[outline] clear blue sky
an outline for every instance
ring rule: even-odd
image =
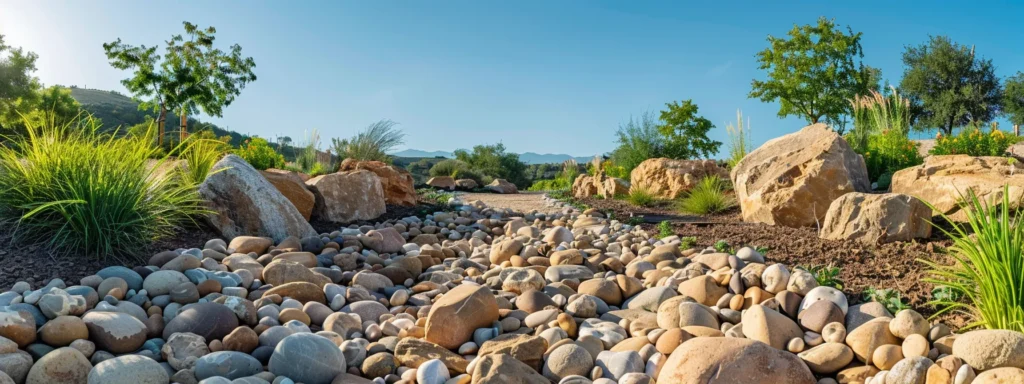
[[[632,115],[658,109],[671,100],[694,99],[703,115],[718,125],[711,137],[726,142],[725,127],[739,107],[750,120],[755,144],[803,127],[802,120],[776,118],[777,106],[746,98],[751,79],[765,76],[755,67],[754,54],[766,46],[766,35],[782,35],[796,23],[807,24],[824,15],[864,33],[865,64],[881,68],[885,78],[897,84],[902,73],[901,53],[905,45],[926,42],[928,35],[946,34],[959,43],[975,44],[980,55],[993,59],[1001,78],[1024,69],[1023,2],[863,1],[801,1],[777,6],[775,1],[713,2],[679,1],[649,2],[619,1],[332,1],[317,2],[221,1],[86,1],[0,0],[0,31],[10,43],[40,54],[37,76],[45,83],[123,90],[119,81],[128,75],[109,66],[100,45],[120,37],[129,44],[161,45],[169,36],[182,32],[182,20],[218,28],[218,43],[237,43],[256,60],[258,81],[249,85],[222,118],[203,118],[237,131],[271,138],[282,134],[297,139],[314,127],[327,137],[347,137],[381,117],[396,120],[408,135],[406,149],[449,150],[502,141],[511,151],[588,155],[612,150],[615,129]]]

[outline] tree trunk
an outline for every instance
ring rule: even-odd
[[[180,142],[183,143],[187,136],[187,112],[183,110],[180,115]]]
[[[1020,125],[1018,124],[1014,124],[1013,128],[1015,137],[1016,136],[1019,136],[1019,131]]]
[[[165,104],[161,104],[161,108],[160,115],[158,119],[158,147],[162,148],[162,145],[164,137],[165,129],[166,114],[167,112]]]

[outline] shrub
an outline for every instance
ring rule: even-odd
[[[717,213],[730,209],[736,205],[735,199],[727,194],[728,188],[728,184],[717,176],[713,175],[702,179],[695,187],[688,192],[686,196],[682,199],[681,206],[684,211],[694,214],[703,215]]]
[[[455,196],[455,194],[451,192],[442,191],[431,188],[426,188],[417,190],[417,194],[419,195],[420,199],[435,205],[447,205],[449,200]]]
[[[734,253],[732,248],[730,244],[724,240],[718,240],[713,246],[716,251],[720,252],[733,254]]]
[[[302,172],[312,176],[317,176],[325,173],[331,168],[330,164],[326,164],[320,160],[321,155],[319,150],[320,140],[319,132],[314,129],[307,138],[305,143],[296,154],[295,159],[295,163]]]
[[[891,182],[891,175],[899,170],[921,164],[923,159],[918,152],[917,145],[904,134],[894,130],[888,130],[868,138],[866,150],[862,153],[867,167],[869,179],[875,181],[879,181],[879,188],[887,187],[889,183],[885,182],[883,187],[882,179],[884,175],[888,175]]]
[[[729,155],[727,162],[730,168],[735,167],[735,165],[747,155],[749,151],[749,144],[748,142],[750,133],[749,128],[749,117],[746,125],[743,121],[742,111],[737,110],[737,125],[727,124],[726,129],[730,140],[729,145]]]
[[[888,311],[894,314],[902,310],[911,308],[910,306],[903,301],[902,295],[899,291],[890,288],[882,289],[877,289],[873,287],[869,287],[863,292],[865,301],[872,301],[880,303],[885,306]]]
[[[648,159],[662,156],[664,144],[664,138],[658,130],[658,122],[653,112],[648,111],[635,118],[631,117],[627,123],[620,125],[616,133],[616,141],[618,145],[612,152],[610,158],[613,164],[622,168],[627,175],[642,162]]]
[[[963,129],[957,136],[949,136],[937,135],[936,145],[928,152],[933,155],[944,155],[961,154],[973,156],[1003,156],[1008,147],[1017,142],[1018,138],[1006,134],[999,130],[994,130],[986,134],[976,127]]]
[[[167,167],[166,156],[154,162],[149,158],[159,151],[151,140],[137,137],[115,138],[97,133],[98,123],[87,118],[78,126],[71,124],[38,126],[28,123],[28,134],[0,147],[0,220],[15,224],[15,238],[30,242],[44,242],[62,252],[78,252],[103,258],[128,256],[148,245],[150,241],[172,235],[179,226],[191,221],[195,216],[205,213],[195,184],[176,167]]]
[[[681,239],[680,248],[683,249],[689,249],[695,247],[697,242],[697,238],[692,236],[688,236],[686,237],[682,237]]]
[[[1001,201],[984,202],[970,189],[961,207],[967,214],[967,224],[954,226],[952,230],[936,226],[953,240],[951,257],[955,260],[952,265],[941,265],[933,260],[922,260],[929,268],[929,276],[924,281],[949,289],[946,297],[934,297],[931,303],[941,308],[937,314],[953,310],[965,312],[973,316],[975,321],[969,326],[996,329],[1005,329],[1024,332],[1024,300],[1020,297],[1024,289],[1024,225],[1021,212],[1012,208],[1008,185],[1004,187]],[[963,300],[951,300],[955,297]]]
[[[390,120],[381,120],[372,124],[352,138],[346,139],[332,139],[332,146],[340,161],[349,158],[361,161],[379,161],[387,163],[391,163],[391,157],[386,153],[404,143],[405,134],[394,127],[398,124]]]
[[[469,169],[479,173],[482,184],[488,183],[494,178],[501,178],[518,186],[526,187],[529,181],[526,177],[526,164],[519,160],[519,156],[514,153],[508,153],[502,143],[491,145],[477,145],[470,151],[460,149],[455,151],[456,159],[469,165]]]
[[[855,97],[851,102],[853,112],[854,128],[844,136],[855,152],[864,156],[870,180],[876,181],[901,169],[920,164],[924,161],[917,151],[917,144],[907,137],[910,130],[911,113],[909,100],[900,96],[895,88],[892,88],[888,95],[873,91],[868,95]],[[889,183],[878,182],[879,188],[884,189]]]
[[[672,226],[670,222],[666,221],[661,221],[658,225],[659,234],[659,238],[664,238],[669,237],[674,235],[674,231]]]
[[[447,159],[439,162],[430,168],[429,173],[430,177],[449,176],[455,179],[471,179],[480,184],[482,181],[480,174],[472,170],[470,166],[463,161],[451,159]]]
[[[630,188],[629,194],[627,197],[627,201],[631,204],[637,206],[646,207],[652,205],[657,201],[656,197],[648,185],[635,185]]]
[[[557,178],[555,179],[540,180],[534,181],[528,189],[530,191],[544,191],[567,190],[572,186],[564,182],[567,180],[563,178]]]
[[[839,277],[841,272],[841,268],[832,264],[826,265],[817,265],[806,268],[806,270],[814,276],[819,286],[826,286],[842,290],[843,288],[843,284]]]
[[[276,152],[264,138],[254,137],[242,143],[236,153],[242,158],[255,168],[259,170],[265,170],[269,168],[282,168],[286,165],[284,157]]]

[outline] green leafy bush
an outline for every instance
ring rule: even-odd
[[[966,128],[955,136],[944,136],[940,134],[936,136],[936,145],[928,152],[933,155],[944,155],[961,154],[973,156],[1003,156],[1007,148],[1018,141],[1018,138],[1007,134],[999,130],[994,130],[988,133],[984,133],[978,127]]]
[[[254,137],[242,143],[236,153],[242,158],[255,168],[259,170],[265,170],[271,168],[282,168],[286,165],[284,157],[276,152],[264,138]]]
[[[687,249],[695,247],[697,242],[697,238],[692,236],[686,236],[688,237],[683,237],[679,240],[681,240],[680,247],[682,249]]]
[[[854,128],[844,137],[856,153],[863,155],[867,167],[869,180],[876,181],[899,170],[920,164],[924,161],[918,152],[916,143],[907,137],[910,130],[911,112],[909,100],[900,96],[894,87],[887,95],[874,91],[868,95],[855,97],[851,102],[853,112]],[[883,189],[888,186],[888,182],[879,182],[878,186]]]
[[[894,314],[902,310],[911,308],[903,300],[902,294],[900,292],[890,288],[882,289],[877,289],[873,287],[869,287],[863,292],[865,301],[872,301],[880,303],[885,306],[890,313]]]
[[[450,198],[454,197],[455,193],[438,190],[431,188],[418,189],[417,192],[419,199],[435,205],[447,205]]]
[[[891,175],[897,171],[923,163],[923,159],[918,152],[917,144],[904,134],[894,130],[889,130],[880,134],[869,137],[866,149],[862,154],[866,164],[870,180],[881,181],[884,175],[888,175],[891,182]],[[883,183],[879,182],[879,187],[882,188]]]
[[[626,199],[631,204],[637,206],[645,207],[653,205],[658,200],[649,186],[637,184],[631,187],[629,194]]]
[[[805,269],[814,276],[819,286],[826,286],[842,290],[843,288],[843,282],[838,278],[841,272],[841,268],[832,264],[826,265],[821,265],[811,266]]]
[[[390,120],[382,120],[370,125],[366,129],[349,139],[332,139],[333,152],[338,156],[339,161],[350,158],[362,161],[379,161],[387,163],[391,163],[391,158],[387,153],[404,143],[405,134],[394,127],[398,124]]]
[[[669,237],[674,235],[674,231],[672,226],[670,222],[666,221],[661,221],[657,227],[659,231],[659,238]]]
[[[168,162],[166,157],[156,161],[149,160],[159,149],[149,139],[135,137],[115,138],[97,133],[98,125],[89,118],[79,124],[49,125],[38,126],[28,123],[28,134],[0,147],[0,221],[15,224],[15,238],[30,242],[43,242],[63,252],[79,252],[104,258],[129,256],[142,249],[153,240],[172,235],[180,226],[205,213],[192,176],[183,175],[180,168]]]
[[[571,184],[565,182],[568,180],[562,178],[552,179],[540,180],[534,181],[528,189],[530,191],[543,191],[566,190],[571,188]]]
[[[473,147],[472,151],[462,150],[456,150],[454,154],[458,160],[468,164],[470,169],[480,174],[482,184],[489,183],[492,178],[501,178],[516,185],[524,188],[528,187],[529,181],[526,177],[526,164],[519,160],[518,154],[507,152],[503,144],[499,143],[492,145],[478,145]]]
[[[428,172],[431,177],[448,176],[457,179],[471,179],[480,184],[482,183],[481,175],[477,172],[471,169],[470,165],[462,161],[453,159],[447,159],[439,162],[432,166]]]
[[[724,240],[719,240],[712,246],[719,252],[730,253],[730,254],[734,253],[733,249],[729,243]]]
[[[937,286],[946,287],[948,291],[946,295],[933,298],[932,304],[941,309],[938,314],[953,310],[964,312],[975,317],[971,327],[983,327],[991,329],[1005,329],[1024,332],[1024,300],[1021,296],[1024,291],[1024,225],[1021,211],[1015,209],[1010,199],[1009,187],[1005,185],[1001,200],[983,202],[970,188],[961,205],[968,218],[965,225],[957,225],[951,230],[936,226],[953,240],[951,257],[955,260],[952,265],[943,265],[934,260],[920,260],[929,267],[929,277],[924,280]]]
[[[715,175],[703,178],[693,189],[691,189],[681,201],[682,210],[689,213],[701,215],[717,213],[730,209],[736,205],[735,199],[727,193],[728,189],[728,183]]]

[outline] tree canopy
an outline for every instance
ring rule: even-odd
[[[45,88],[33,74],[36,70],[35,62],[38,58],[37,54],[27,51],[20,47],[9,46],[4,41],[4,36],[0,34],[0,128],[23,132],[26,120],[38,125],[51,119],[55,124],[62,124],[70,121],[81,113],[81,106],[71,95],[70,90],[61,86],[53,86]]]
[[[1017,72],[1015,75],[1006,79],[1003,102],[1003,110],[1008,116],[1012,124],[1019,125],[1024,124],[1024,72]]]
[[[252,57],[243,57],[239,44],[232,45],[227,52],[214,47],[216,30],[213,26],[202,29],[186,21],[184,25],[185,35],[175,35],[168,40],[162,58],[157,52],[158,47],[134,46],[126,44],[120,39],[102,45],[112,67],[133,71],[132,77],[122,80],[122,84],[141,102],[140,108],[149,108],[159,113],[158,122],[162,125],[169,110],[178,114],[181,120],[181,127],[184,132],[187,116],[201,112],[211,116],[222,116],[223,108],[231,104],[247,83],[255,81],[256,77],[252,70],[256,65]]]
[[[1002,94],[999,78],[995,75],[992,61],[979,58],[975,55],[974,48],[955,43],[945,36],[932,36],[928,43],[917,46],[907,46],[903,54],[903,61],[906,67],[900,86],[900,91],[909,98],[919,112],[916,119],[918,129],[939,129],[951,135],[954,129],[973,123],[981,123],[992,120],[999,114]]]
[[[491,145],[475,145],[471,152],[464,149],[455,150],[454,154],[457,160],[467,163],[472,169],[492,178],[502,178],[520,187],[525,187],[529,182],[525,173],[527,165],[519,160],[519,154],[507,152],[504,144],[499,143]]]
[[[697,114],[699,108],[690,100],[685,100],[681,103],[675,101],[666,104],[667,109],[660,112],[660,119],[663,123],[657,128],[664,138],[663,149],[663,156],[677,159],[708,158],[717,153],[722,143],[708,138],[707,134],[714,126],[709,120]]]
[[[880,70],[866,66],[861,61],[863,54],[860,42],[862,33],[854,33],[848,26],[845,34],[832,20],[822,17],[813,25],[794,26],[787,34],[788,38],[767,36],[769,47],[757,54],[758,69],[767,70],[767,80],[752,79],[752,89],[749,96],[767,102],[776,101],[780,102],[779,117],[796,116],[803,118],[809,123],[827,122],[841,133],[845,130],[846,118],[851,112],[850,100],[855,96],[864,94],[877,87],[881,75]]]

